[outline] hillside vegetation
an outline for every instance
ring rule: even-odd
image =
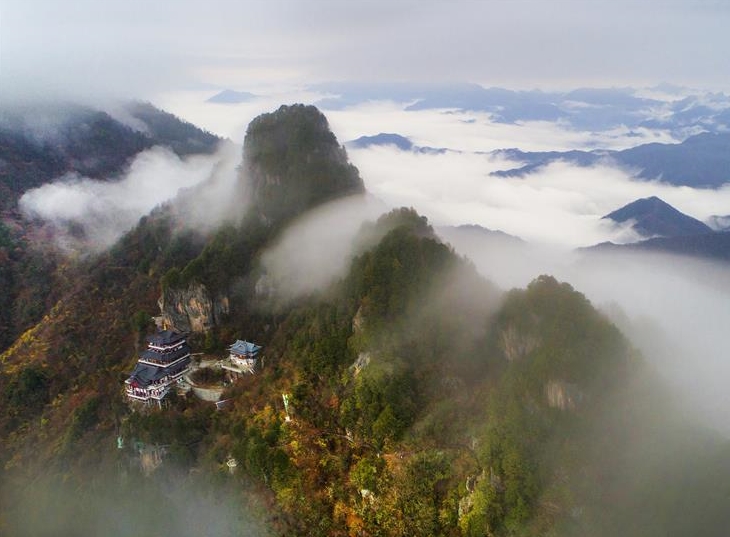
[[[324,289],[286,301],[275,301],[276,288],[263,292],[261,256],[296,216],[327,200],[363,191],[362,181],[317,109],[296,104],[258,118],[249,126],[240,181],[253,192],[254,206],[247,216],[208,234],[182,230],[171,206],[156,209],[106,254],[57,270],[58,297],[39,320],[0,356],[0,484],[0,533],[11,535],[105,534],[234,535],[245,534],[414,536],[715,535],[728,525],[728,444],[712,433],[691,425],[627,340],[579,291],[544,274],[523,289],[500,291],[435,235],[427,220],[409,208],[397,209],[364,226],[356,242],[361,246],[345,275]],[[174,290],[183,293],[193,287],[213,303],[227,304],[209,329],[191,335],[193,348],[223,357],[226,346],[240,337],[264,346],[264,368],[226,388],[224,411],[191,397],[172,396],[166,409],[132,413],[124,401],[122,383],[133,366],[144,335],[151,332],[158,295]],[[139,464],[141,446],[165,446],[164,463],[147,477]],[[48,527],[41,522],[52,514],[60,525]],[[201,518],[190,517],[191,505],[201,509]],[[238,462],[235,474],[226,466],[231,457]]]

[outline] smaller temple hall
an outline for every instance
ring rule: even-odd
[[[223,362],[221,367],[225,370],[234,378],[246,374],[254,374],[257,367],[258,355],[262,347],[253,343],[247,341],[237,340],[234,344],[229,347],[229,358]]]

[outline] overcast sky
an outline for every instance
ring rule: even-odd
[[[730,70],[730,2],[719,0],[431,0],[305,1],[283,0],[252,1],[226,0],[0,0],[0,90],[5,97],[20,92],[33,95],[57,94],[153,97],[157,92],[213,86],[245,90],[276,86],[282,87],[334,80],[464,81],[509,87],[552,87],[646,85],[664,81],[710,89],[730,89],[727,74]]]

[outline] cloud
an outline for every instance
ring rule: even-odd
[[[336,278],[345,275],[353,256],[357,254],[356,236],[365,222],[374,220],[384,212],[386,207],[382,202],[368,195],[355,195],[323,205],[308,212],[287,227],[273,246],[262,254],[262,264],[266,272],[266,282],[273,287],[278,298],[289,299],[323,289]]]
[[[639,198],[658,196],[681,211],[701,220],[715,214],[730,213],[730,185],[717,190],[678,187],[655,181],[636,180],[630,171],[615,167],[609,162],[591,167],[579,167],[563,162],[556,162],[522,178],[491,177],[490,172],[518,165],[482,154],[449,152],[441,154],[424,154],[400,151],[389,146],[349,150],[350,158],[361,171],[367,189],[391,206],[413,206],[437,225],[477,224],[521,237],[526,240],[568,247],[589,246],[603,241],[629,242],[638,238],[625,227],[601,219],[604,215]]]
[[[221,143],[217,153],[209,157],[196,157],[212,165],[206,173],[201,181],[197,182],[191,187],[180,190],[172,202],[181,218],[183,226],[204,232],[211,231],[225,221],[239,222],[249,209],[249,200],[248,183],[242,175],[241,168],[241,147],[232,143]]]
[[[525,151],[561,151],[577,149],[623,149],[643,143],[656,142],[670,143],[677,141],[666,132],[641,128],[630,130],[622,127],[598,132],[579,131],[562,124],[544,121],[537,121],[510,123],[499,123],[492,121],[489,114],[469,111],[453,111],[433,110],[405,111],[403,103],[385,102],[373,102],[341,110],[326,110],[327,115],[336,136],[345,141],[382,132],[393,132],[409,137],[417,145],[473,152],[517,147]]]
[[[675,256],[642,254],[638,255],[598,255],[589,257],[561,272],[559,276],[587,294],[598,306],[618,305],[628,318],[628,323],[620,317],[614,319],[669,385],[706,423],[730,435],[730,418],[726,411],[730,402],[726,381],[730,373],[730,361],[727,357],[726,328],[730,322],[730,310],[727,306],[730,296],[730,266]]]
[[[281,104],[302,102],[307,103],[320,99],[321,95],[294,87],[284,86],[272,88],[269,84],[263,89],[262,94],[258,95],[256,81],[252,81],[244,85],[231,81],[227,87],[236,90],[244,90],[256,93],[257,97],[246,102],[231,104],[210,103],[206,100],[218,93],[221,89],[215,88],[181,91],[168,91],[159,93],[153,100],[159,107],[176,115],[198,126],[239,143],[243,141],[248,124],[258,115],[276,110]]]
[[[514,87],[606,85],[668,81],[727,88],[727,28],[730,12],[711,3],[666,0],[647,2],[638,0],[581,2],[576,0],[506,2],[413,2],[357,1],[344,4],[322,0],[315,3],[211,0],[204,4],[196,0],[178,0],[172,8],[165,2],[69,0],[60,4],[52,0],[4,0],[1,22],[3,94],[47,96],[132,96],[151,98],[156,92],[211,84],[219,86],[261,80],[302,84],[330,80],[364,80],[376,73],[383,80],[417,81],[462,80]]]
[[[202,226],[226,212],[231,190],[235,181],[238,150],[224,144],[215,155],[199,155],[182,159],[167,149],[155,147],[140,153],[132,162],[126,174],[118,180],[102,181],[70,174],[25,193],[19,203],[21,211],[28,217],[44,220],[57,228],[59,241],[62,246],[73,248],[83,247],[98,250],[110,246],[125,232],[135,225],[141,216],[147,214],[155,207],[174,198],[181,190],[188,189],[208,180],[212,186],[200,192],[201,202],[205,201],[205,210],[194,204],[188,204],[188,213],[184,219],[188,224]]]
[[[57,476],[52,467],[47,474],[33,479],[15,476],[0,485],[0,497],[3,501],[3,533],[9,535],[59,535],[124,537],[142,535],[153,535],[161,537],[237,536],[251,537],[270,535],[271,529],[266,519],[267,513],[245,492],[239,483],[232,480],[219,479],[214,485],[183,470],[173,463],[168,462],[151,477],[143,477],[134,466],[138,462],[131,454],[117,455],[120,462],[118,467],[95,465],[93,469],[78,470],[73,474],[80,477],[83,485]]]
[[[522,287],[541,274],[550,274],[585,294],[597,307],[605,311],[640,351],[659,376],[670,387],[689,415],[693,414],[703,423],[730,435],[730,417],[726,410],[730,404],[730,393],[727,389],[727,379],[730,375],[730,360],[727,356],[727,327],[730,322],[730,266],[686,257],[644,253],[576,253],[557,248],[506,241],[502,238],[453,228],[439,232],[460,254],[468,256],[483,275],[503,289]]]

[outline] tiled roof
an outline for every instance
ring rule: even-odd
[[[151,344],[158,346],[167,346],[185,339],[185,335],[169,330],[163,330],[165,331],[160,331],[153,335],[147,337],[147,341]]]
[[[160,352],[150,349],[146,349],[140,353],[140,359],[149,361],[166,363],[170,363],[180,358],[185,355],[190,353],[190,348],[188,345],[184,345],[174,352]]]
[[[244,355],[256,355],[260,351],[262,347],[253,343],[247,341],[237,340],[234,344],[230,346],[230,351],[235,354]]]
[[[167,373],[164,368],[160,368],[144,364],[138,363],[130,376],[130,381],[136,381],[140,386],[145,387],[151,383],[160,379],[167,375]]]
[[[187,366],[190,360],[188,358],[172,368],[157,367],[146,364],[138,363],[128,379],[131,382],[136,382],[139,386],[144,387],[148,386],[151,383],[159,380],[170,374],[175,374]]]

